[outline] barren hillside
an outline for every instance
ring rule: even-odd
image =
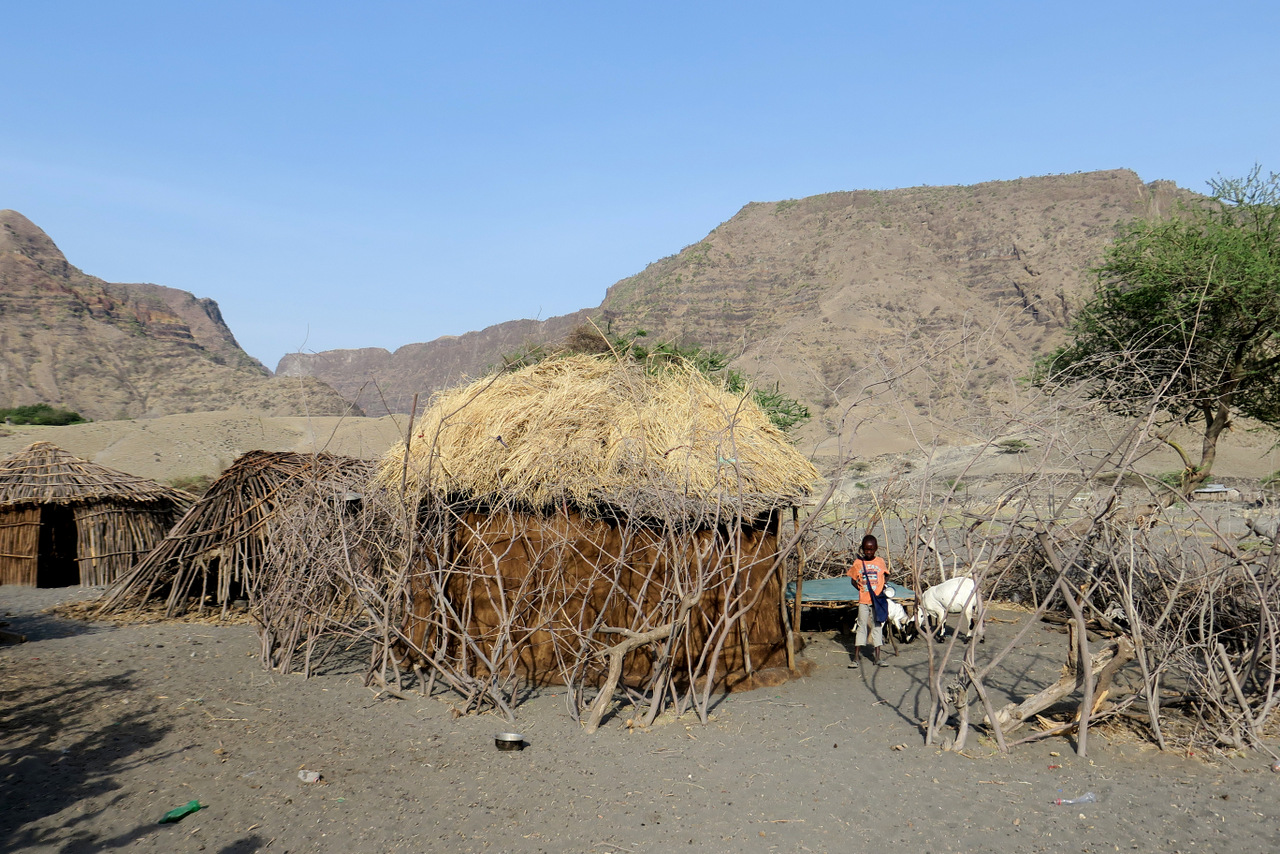
[[[106,283],[71,266],[49,236],[19,213],[0,210],[0,407],[45,403],[68,408],[94,419],[134,417],[233,408],[274,415],[335,415],[347,411],[349,405],[324,383],[313,378],[277,379],[239,347],[212,299],[198,299],[186,292],[156,285]]]
[[[515,321],[480,331],[400,348],[394,354],[378,349],[287,355],[277,372],[318,377],[372,411],[386,403],[394,411],[406,411],[414,393],[427,394],[501,362],[502,355],[530,343],[554,340],[588,317],[610,324],[615,332],[647,329],[650,335],[713,346],[737,355],[737,365],[808,403],[816,417],[802,436],[819,445],[842,431],[837,419],[868,385],[894,375],[895,403],[947,420],[1016,403],[1018,382],[1034,357],[1059,341],[1071,312],[1091,284],[1087,270],[1098,262],[1119,221],[1167,211],[1181,191],[1169,182],[1143,183],[1133,171],[1118,170],[961,186],[833,193],[801,199],[748,205],[700,241],[611,286],[599,307],[541,322]],[[906,413],[878,412],[874,420],[892,434]]]

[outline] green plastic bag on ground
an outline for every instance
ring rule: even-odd
[[[159,820],[160,824],[177,822],[186,816],[200,810],[202,807],[198,800],[192,800],[185,805],[169,811]]]

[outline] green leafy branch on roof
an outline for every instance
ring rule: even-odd
[[[747,375],[730,365],[731,359],[728,355],[707,347],[664,341],[649,344],[647,330],[639,329],[627,335],[614,333],[610,322],[602,328],[591,322],[576,326],[559,344],[533,345],[504,357],[504,367],[509,370],[539,363],[547,359],[579,354],[598,355],[612,355],[644,364],[649,372],[656,373],[678,365],[688,364],[730,393],[742,395],[750,391],[753,400],[779,430],[790,431],[810,419],[812,413],[803,403],[782,393],[776,383],[772,389],[755,386]]]

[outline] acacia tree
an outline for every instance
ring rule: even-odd
[[[1246,178],[1210,181],[1211,197],[1182,207],[1174,218],[1136,221],[1124,228],[1096,271],[1098,288],[1074,320],[1072,341],[1036,363],[1032,382],[1050,391],[1068,384],[1083,384],[1089,395],[1115,414],[1133,416],[1155,403],[1168,428],[1180,423],[1199,426],[1203,434],[1198,462],[1163,430],[1158,435],[1180,454],[1184,467],[1178,492],[1187,495],[1210,476],[1218,441],[1235,416],[1245,416],[1274,427],[1280,420],[1280,282],[1280,176],[1255,167]]]

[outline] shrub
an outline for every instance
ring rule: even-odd
[[[84,418],[78,413],[68,410],[55,408],[47,404],[42,403],[5,409],[0,409],[0,418],[16,425],[62,426],[70,424],[83,423],[89,420]]]

